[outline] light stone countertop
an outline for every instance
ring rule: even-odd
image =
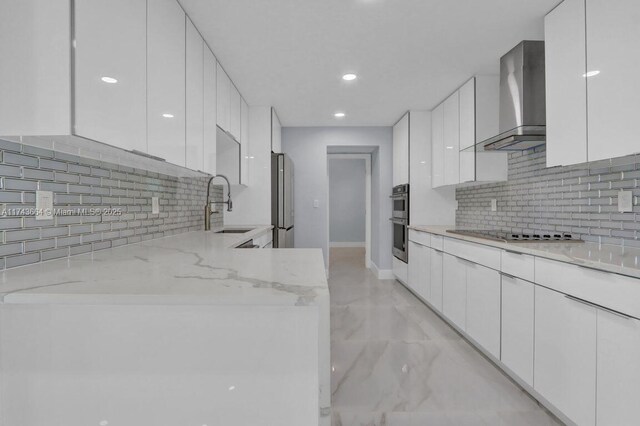
[[[446,231],[456,229],[455,225],[444,226],[438,225],[413,225],[408,228],[457,239],[522,253],[581,266],[632,277],[640,278],[640,249],[634,248],[600,244],[588,242],[578,243],[547,243],[515,242],[503,242],[451,233]]]
[[[271,231],[272,225],[237,226],[254,230],[243,234],[215,234],[217,230],[235,228],[230,226],[209,231],[196,231],[47,262],[2,271],[0,285],[0,300],[5,303],[115,304],[143,304],[278,305],[301,306],[324,304],[329,294],[322,252],[318,249],[235,249],[236,246]]]

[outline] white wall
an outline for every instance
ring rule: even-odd
[[[290,156],[294,164],[295,178],[295,198],[294,202],[295,220],[295,248],[322,248],[326,263],[328,258],[328,198],[329,180],[327,174],[327,148],[334,146],[346,146],[354,148],[351,152],[357,152],[358,147],[374,147],[372,154],[372,209],[371,258],[379,269],[391,269],[391,239],[392,231],[389,219],[392,213],[392,207],[388,197],[391,193],[392,183],[392,127],[289,127],[283,129],[282,135],[284,152]],[[319,208],[313,208],[314,199],[319,201]]]
[[[251,106],[249,113],[249,146],[248,155],[253,158],[249,158],[249,182],[248,187],[232,186],[232,197],[234,206],[232,212],[224,212],[224,225],[266,225],[271,224],[271,107]]]
[[[365,243],[366,237],[366,172],[364,159],[333,159],[329,158],[329,175],[330,243]]]
[[[431,113],[427,111],[419,111],[411,110],[410,115],[410,137],[409,141],[410,161],[410,225],[454,225],[456,205],[455,194],[455,187],[442,187],[435,189],[431,188],[431,172],[432,162],[431,139]]]

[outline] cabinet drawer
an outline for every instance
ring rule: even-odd
[[[472,261],[472,262],[498,270],[500,269],[501,257],[501,250],[499,249],[450,238],[444,238],[444,251],[455,256]]]
[[[421,245],[425,246],[430,247],[431,241],[431,234],[411,229],[409,231],[409,240]]]
[[[501,271],[507,274],[524,279],[529,281],[534,282],[535,270],[535,262],[533,256],[502,250],[502,262]]]
[[[617,274],[600,271],[546,259],[535,258],[535,273],[536,283],[624,314],[640,319],[640,280],[635,278],[622,276]]]
[[[444,249],[444,237],[439,235],[435,235],[431,234],[431,247],[437,250],[443,251]]]

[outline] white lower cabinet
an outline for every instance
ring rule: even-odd
[[[622,317],[599,309],[597,315],[597,426],[606,426],[633,425],[638,424],[640,417],[640,322],[636,319]]]
[[[430,285],[429,281],[430,277],[429,271],[430,267],[429,266],[431,258],[430,255],[430,248],[416,243],[412,241],[409,241],[409,249],[408,284],[410,288],[420,296],[426,300],[429,300],[430,296]]]
[[[503,275],[501,280],[502,290],[501,320],[502,324],[501,335],[501,361],[527,384],[533,387],[534,355],[534,284],[514,277]]]
[[[443,257],[444,255],[442,251],[433,248],[429,250],[430,254],[430,260],[429,281],[430,287],[428,300],[437,311],[442,312],[443,296]]]
[[[500,318],[501,304],[501,282],[499,272],[494,270],[474,263],[466,262],[465,268],[467,276],[466,281],[466,333],[477,342],[487,351],[499,360],[500,352],[501,322]]]
[[[451,255],[445,253],[443,257],[443,305],[442,310],[445,316],[463,331],[466,327],[466,298],[467,286],[466,261]]]
[[[596,333],[597,309],[568,298],[564,294],[550,290],[540,286],[535,286],[535,347],[534,388],[538,392],[576,424],[583,426],[595,425],[596,415]]]

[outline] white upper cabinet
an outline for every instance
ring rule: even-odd
[[[216,175],[217,124],[217,109],[216,82],[217,62],[213,54],[205,44],[204,48],[203,69],[203,113],[204,117],[203,134],[203,171],[212,175]]]
[[[472,78],[464,85],[459,89],[460,143],[460,182],[467,182],[474,181],[476,177],[475,162],[475,149],[471,148],[476,144],[476,121],[475,117],[476,111],[476,107],[475,78]]]
[[[588,161],[617,157],[640,152],[640,145],[637,139],[637,121],[640,116],[640,86],[637,73],[640,66],[640,54],[638,54],[638,40],[640,40],[640,2],[636,0],[617,0],[613,2],[605,0],[586,0],[587,73],[599,73],[587,78],[588,94]]]
[[[0,4],[0,14],[2,21],[0,28],[0,125],[0,135],[7,136],[30,135],[67,135],[71,133],[71,93],[72,89],[71,70],[71,50],[69,42],[71,38],[71,16],[70,1],[36,0],[2,0]]]
[[[230,90],[230,104],[229,123],[229,127],[228,132],[239,142],[241,138],[241,97],[239,92],[235,86],[231,83]]]
[[[459,89],[460,149],[460,183],[471,182],[483,182],[502,181],[507,179],[508,159],[506,152],[485,151],[476,149],[475,145],[499,133],[499,76],[482,75],[474,77]]]
[[[585,43],[585,0],[565,0],[545,17],[545,63],[546,95],[547,167],[583,163],[587,161],[587,80],[584,76],[586,72]]]
[[[222,130],[227,131],[231,130],[230,129],[231,99],[231,88],[232,84],[230,79],[219,63],[217,63],[217,70],[217,124]]]
[[[636,137],[635,120],[640,114],[640,105],[637,101],[640,91],[635,70],[640,66],[640,55],[633,53],[637,51],[637,41],[640,37],[640,2],[633,0],[619,0],[613,4],[605,0],[565,0],[545,17],[546,59],[547,142],[547,166],[567,165],[619,157],[640,152]]]
[[[406,113],[393,127],[393,186],[409,183],[409,113]]]
[[[432,187],[436,188],[444,185],[444,104],[439,104],[432,112]]]
[[[454,185],[460,183],[459,166],[460,136],[459,105],[459,94],[457,91],[444,101],[444,107],[444,185]]]
[[[100,1],[80,1],[75,3],[75,36],[76,40],[75,59],[75,125],[74,134],[129,150],[147,152],[146,120],[146,0],[102,0]]]
[[[249,185],[251,159],[251,152],[249,134],[249,109],[248,105],[244,99],[241,99],[241,130],[240,134],[241,154],[241,169],[240,184]]]
[[[271,138],[272,152],[277,153],[282,153],[282,127],[274,107],[271,110],[271,121],[272,133]]]
[[[195,170],[204,170],[204,73],[204,42],[196,28],[188,17],[186,23],[186,167]]]
[[[185,162],[185,21],[185,13],[175,0],[150,0],[147,7],[148,11],[147,30],[147,75],[148,101],[147,105],[148,129],[148,150],[150,154],[160,157],[171,163],[184,166]]]

